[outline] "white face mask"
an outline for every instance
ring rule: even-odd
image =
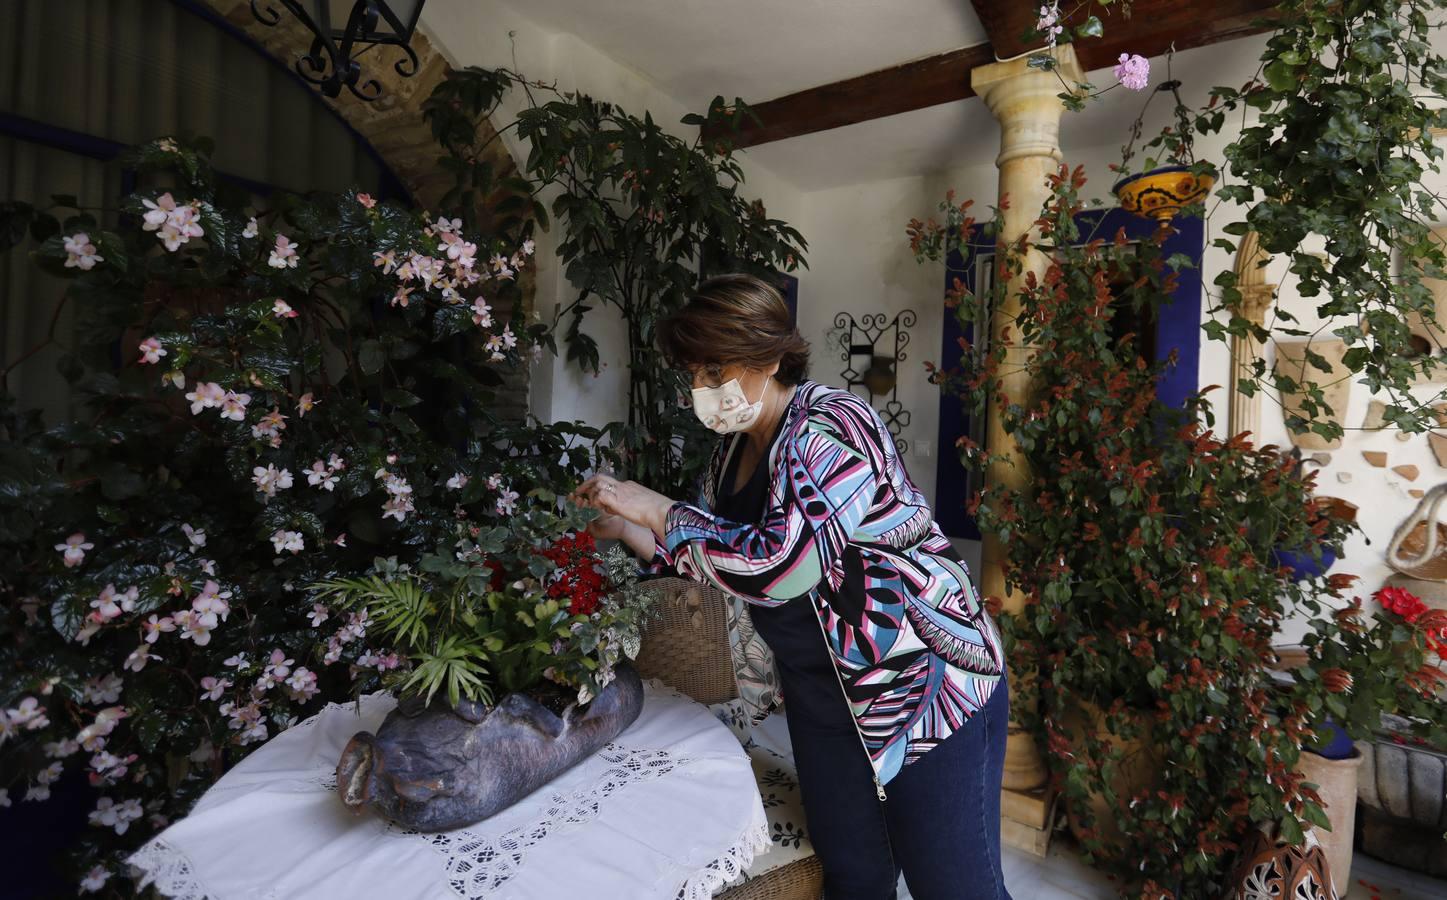
[[[699,420],[709,429],[720,434],[732,433],[746,429],[759,417],[763,407],[763,393],[758,401],[752,403],[748,401],[739,381],[736,377],[725,384],[715,387],[694,388],[691,393],[693,409]]]

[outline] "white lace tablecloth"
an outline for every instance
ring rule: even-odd
[[[766,819],[748,758],[730,731],[699,704],[655,682],[648,684],[641,718],[604,749],[512,807],[472,827],[429,836],[392,825],[372,813],[356,817],[336,796],[334,768],[345,744],[358,729],[374,731],[396,701],[386,693],[365,696],[359,705],[334,705],[278,735],[227,773],[200,799],[189,816],[171,826],[132,855],[129,862],[164,895],[185,900],[279,900],[346,897],[350,900],[460,897],[546,900],[585,897],[607,900],[704,900],[736,877],[769,842]]]

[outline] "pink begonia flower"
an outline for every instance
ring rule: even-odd
[[[506,515],[512,515],[516,510],[516,500],[520,497],[518,493],[509,489],[504,489],[496,502],[496,508],[499,514]]]
[[[201,678],[200,685],[203,689],[200,696],[213,701],[219,701],[227,689],[233,685],[229,679],[220,679],[210,676]]]
[[[376,202],[368,193],[357,193],[356,196],[357,202],[365,208],[370,209],[375,208]]]
[[[99,864],[89,870],[79,884],[81,893],[92,893],[99,892],[111,876],[111,872]]]
[[[32,785],[28,789],[24,800],[37,802],[49,799],[51,792],[50,787],[46,785]]]
[[[102,797],[98,802],[96,809],[89,814],[90,824],[100,827],[113,827],[117,834],[125,834],[130,822],[140,818],[143,814],[143,810],[138,800],[132,798],[118,805],[109,797]]]
[[[259,439],[268,439],[273,447],[279,447],[282,441],[280,433],[286,429],[285,421],[288,417],[280,413],[277,408],[262,416],[252,427],[252,436]]]
[[[89,604],[103,622],[117,618],[124,612],[133,611],[138,595],[138,589],[134,586],[119,594],[114,585],[108,583],[97,598],[93,600]]]
[[[252,397],[247,393],[239,393],[232,391],[227,391],[221,403],[221,417],[239,422],[244,420],[246,407]]]
[[[299,532],[279,529],[270,536],[277,554],[288,550],[295,554],[304,549],[304,536]]]
[[[87,615],[82,626],[77,632],[74,639],[83,646],[88,646],[89,641],[100,629],[105,622],[97,613],[93,612]]]
[[[501,336],[504,349],[514,349],[517,345],[517,341],[515,335],[511,333],[510,325],[505,327]]]
[[[318,627],[330,617],[330,612],[327,607],[320,603],[315,603],[312,612],[308,614],[312,627]]]
[[[79,751],[80,747],[76,740],[67,738],[60,741],[46,742],[42,745],[42,750],[48,758],[62,759],[68,757]]]
[[[321,460],[316,460],[306,473],[309,485],[329,491],[333,491],[339,479]]]
[[[394,306],[407,307],[410,302],[410,296],[412,292],[412,288],[405,286],[400,286],[389,301],[389,305]]]
[[[320,401],[315,399],[312,392],[306,392],[298,398],[297,407],[299,417],[304,417],[306,413],[311,411]]]
[[[234,594],[228,590],[222,591],[216,581],[206,580],[202,590],[192,602],[192,609],[199,614],[214,614],[220,617],[220,621],[226,621],[229,611],[228,599]]]
[[[176,627],[173,620],[170,616],[159,617],[155,614],[151,614],[148,620],[141,625],[144,635],[144,641],[149,644],[155,644],[161,633],[174,632]]]
[[[22,699],[17,707],[2,711],[10,726],[17,727],[23,726],[29,730],[38,730],[47,726],[49,722],[46,710],[35,697],[27,696]]]
[[[276,238],[274,247],[269,256],[268,265],[274,269],[296,268],[298,261],[297,250],[288,237],[279,233]]]
[[[197,383],[193,391],[184,395],[186,399],[192,401],[190,409],[193,415],[199,414],[202,409],[220,407],[229,393],[214,382]]]
[[[448,489],[459,490],[465,487],[469,480],[465,474],[458,472],[448,479],[445,485]]]
[[[344,532],[337,535],[332,541],[337,547],[346,548],[346,534]]]
[[[1144,90],[1149,84],[1150,62],[1142,56],[1122,53],[1117,64],[1114,69],[1114,74],[1120,84],[1131,90],[1136,91]]]
[[[191,238],[204,236],[204,231],[199,223],[199,213],[195,206],[190,204],[176,208],[170,213],[165,223],[156,234],[168,251],[174,252],[183,244],[188,242]]]
[[[112,732],[119,721],[128,715],[126,708],[119,706],[112,706],[97,712],[94,722],[84,728],[77,734],[76,739],[88,752],[96,752],[104,747],[104,738]]]
[[[229,667],[240,668],[244,668],[247,664],[247,660],[244,654],[238,653],[223,661],[223,664]]]
[[[393,270],[397,267],[397,262],[395,256],[395,250],[389,249],[385,251],[374,251],[373,255],[374,259],[374,267],[383,267],[383,274],[391,274]]]
[[[434,230],[440,233],[460,232],[462,228],[462,222],[460,218],[447,219],[446,217],[438,217],[433,225]]]
[[[163,660],[162,656],[150,654],[151,644],[142,642],[128,656],[123,664],[124,669],[135,672],[141,672],[150,660]]]
[[[205,531],[193,528],[189,523],[183,523],[181,527],[192,547],[205,547],[207,539]]]
[[[522,243],[521,248],[522,253],[526,256],[530,256],[534,254],[535,250],[535,242],[531,239],[527,239]]]
[[[78,532],[69,536],[64,543],[55,545],[54,549],[63,553],[63,559],[65,567],[69,568],[81,565],[85,557],[85,552],[94,548],[93,544],[86,541],[84,533]]]
[[[119,700],[123,686],[123,680],[114,673],[109,673],[103,677],[91,677],[82,687],[82,699],[83,703],[98,705],[105,703],[114,704]]]
[[[140,342],[138,349],[142,352],[139,364],[157,364],[163,356],[169,355],[167,351],[163,348],[159,340],[154,337],[149,337]]]
[[[483,328],[490,328],[493,322],[491,314],[491,307],[483,298],[479,297],[474,299],[471,307],[472,311],[472,318],[475,324]]]
[[[285,685],[293,699],[303,703],[319,692],[316,674],[304,667],[298,667],[285,681]]]
[[[273,315],[277,318],[294,318],[299,316],[299,313],[295,310],[284,300],[280,298],[275,298],[273,305]]]
[[[253,468],[253,475],[252,480],[258,491],[269,498],[274,496],[278,490],[287,489],[293,485],[293,477],[291,472],[285,468],[278,470],[274,464],[269,463],[264,467],[258,466]]]
[[[156,231],[164,225],[177,208],[174,197],[167,191],[161,195],[154,201],[142,199],[142,204],[148,209],[143,215],[143,231]]]
[[[500,254],[495,254],[490,261],[494,277],[501,279],[510,279],[514,274],[508,264],[508,260]]]
[[[242,237],[249,239],[256,238],[259,233],[259,227],[256,217],[250,217],[248,223],[243,230]]]
[[[35,777],[37,782],[45,785],[52,784],[59,779],[63,771],[63,764],[58,761],[52,763],[44,769],[37,773]]]
[[[179,389],[185,389],[186,380],[184,372],[177,370],[164,373],[161,377],[163,386],[169,384]]]
[[[97,253],[97,249],[91,241],[88,234],[83,231],[65,238],[64,247],[67,253],[67,258],[64,264],[64,268],[78,268],[84,271],[90,271],[97,263],[105,259]]]
[[[211,641],[211,633],[219,624],[217,615],[213,613],[198,613],[192,610],[182,610],[173,614],[173,619],[180,627],[180,638],[184,640],[192,640],[196,646],[206,646]]]
[[[264,677],[274,684],[284,681],[291,671],[291,666],[295,663],[294,659],[287,657],[284,651],[280,649],[274,649],[269,656],[267,664],[263,671]]]

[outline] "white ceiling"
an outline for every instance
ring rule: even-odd
[[[716,94],[754,103],[988,40],[970,3],[958,0],[586,0],[500,0],[521,15],[549,29],[571,33],[643,75],[684,106],[701,112]],[[993,163],[999,140],[998,127],[980,99],[972,98],[747,149],[745,157],[807,191]],[[1183,94],[1189,104],[1203,103],[1208,87],[1220,81],[1245,81],[1234,73],[1251,70],[1264,38],[1253,38],[1177,53],[1173,73],[1187,84]],[[1084,112],[1063,117],[1062,146],[1075,149],[1119,144],[1146,97],[1117,88],[1090,103]],[[1152,86],[1164,79],[1163,59],[1153,59]],[[1152,120],[1170,109],[1167,97],[1152,105]],[[1101,88],[1115,81],[1107,69],[1092,77]]]
[[[941,52],[986,42],[987,35],[967,0],[503,0],[519,14],[546,27],[573,34],[643,74],[688,108],[702,112],[715,95],[758,102]]]

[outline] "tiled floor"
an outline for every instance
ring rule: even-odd
[[[1008,848],[1003,851],[1003,866],[1006,884],[1014,900],[1114,900],[1119,894],[1105,875],[1084,865],[1077,857],[1073,846],[1062,839],[1053,842],[1049,856],[1044,859]],[[1352,885],[1344,900],[1444,900],[1447,896],[1447,882],[1397,868],[1358,853],[1354,858],[1351,875]],[[901,880],[898,900],[912,900],[906,886]]]

